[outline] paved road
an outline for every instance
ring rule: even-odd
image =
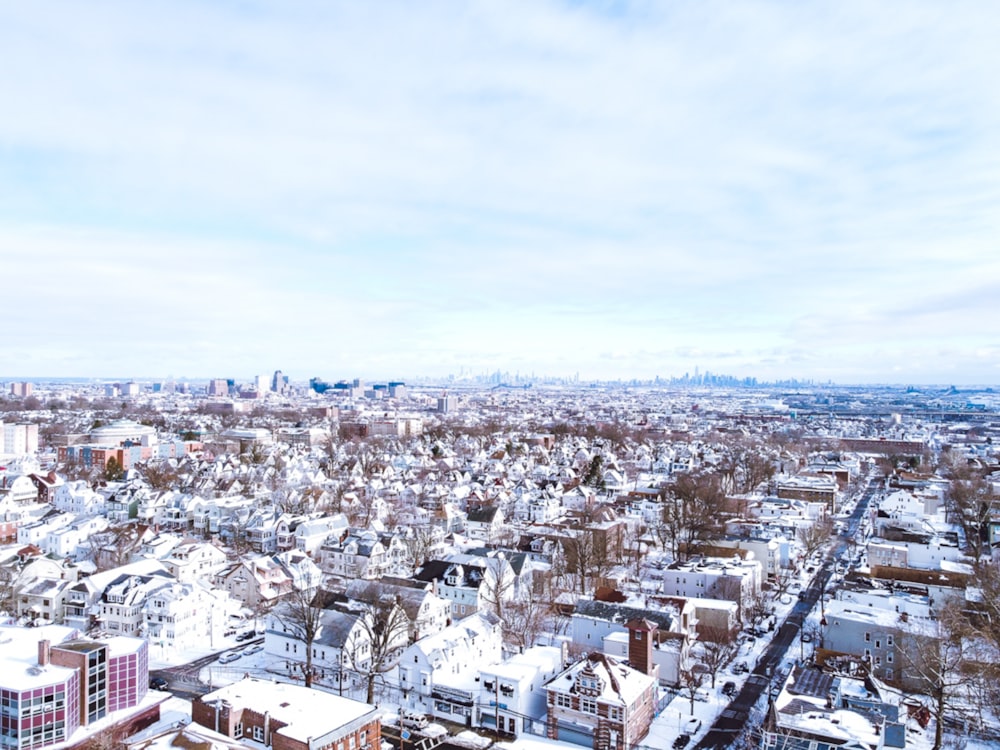
[[[228,648],[187,663],[149,672],[149,678],[161,677],[167,681],[168,685],[166,689],[175,696],[189,700],[193,700],[210,691],[211,687],[200,679],[199,675],[202,668],[215,662],[221,655],[230,651],[241,650],[252,644],[263,644],[264,638],[258,637],[239,644],[238,648]]]
[[[882,478],[875,478],[870,480],[849,519],[844,530],[814,576],[809,586],[800,593],[800,597],[751,672],[742,689],[718,717],[710,729],[695,747],[701,750],[730,748],[749,720],[752,708],[771,684],[772,679],[792,643],[796,640],[803,622],[823,594],[837,564],[842,558],[858,529],[860,522],[872,499],[882,486]]]

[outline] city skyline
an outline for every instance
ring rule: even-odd
[[[974,3],[822,6],[568,2],[276,6],[108,2],[98,6],[13,6],[0,11],[0,54],[13,74],[0,82],[11,116],[0,121],[0,244],[8,316],[2,369],[17,377],[149,377],[171,372],[201,377],[250,375],[270,361],[293,377],[439,377],[465,370],[536,372],[588,381],[678,377],[697,368],[768,381],[969,385],[1000,383],[1000,340],[993,322],[1000,306],[1000,258],[994,248],[1000,227],[1000,98],[991,79],[1000,59],[990,34],[1000,10]]]

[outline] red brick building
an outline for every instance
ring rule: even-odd
[[[381,727],[376,708],[372,705],[305,687],[252,678],[245,679],[200,697],[192,703],[192,719],[198,724],[235,739],[248,738],[278,750],[380,750]]]

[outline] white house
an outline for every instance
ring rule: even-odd
[[[541,720],[546,710],[546,692],[543,687],[563,668],[563,655],[561,649],[549,646],[534,646],[506,661],[484,667],[480,670],[476,725],[492,730],[499,727],[500,731],[517,736],[529,728],[529,722]]]
[[[401,655],[398,668],[399,681],[404,707],[462,723],[472,720],[479,690],[476,680],[482,665],[500,662],[502,643],[500,620],[490,613],[477,613],[461,620],[438,633],[421,639],[410,646]]]

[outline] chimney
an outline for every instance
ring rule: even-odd
[[[653,655],[652,651],[653,645],[653,638],[657,629],[656,624],[644,619],[635,619],[624,624],[628,632],[628,660],[631,667],[647,675],[652,675],[654,671]]]
[[[50,662],[50,641],[46,639],[38,641],[38,665],[42,667],[47,666]]]

